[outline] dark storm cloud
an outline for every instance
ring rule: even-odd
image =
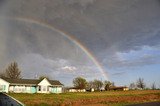
[[[160,37],[154,34],[154,33],[160,25],[157,21],[159,21],[160,17],[160,12],[159,14],[160,7],[159,0],[134,0],[130,1],[104,0],[99,1],[95,0],[68,0],[70,1],[62,0],[59,1],[53,0],[52,1],[48,0],[45,1],[41,0],[27,1],[27,2],[19,0],[13,0],[11,4],[11,8],[9,12],[11,16],[31,18],[42,20],[47,23],[49,23],[54,26],[71,34],[77,38],[81,41],[89,48],[95,52],[101,50],[106,50],[109,48],[118,49],[118,51],[125,52],[134,49],[139,49],[143,45],[157,45],[158,42],[152,41],[154,42],[145,42],[149,39],[160,39]]]
[[[0,6],[2,6],[5,2],[5,0],[0,0]]]

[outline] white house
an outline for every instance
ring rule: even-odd
[[[62,85],[59,81],[55,80],[48,80],[47,78],[41,79],[43,80],[29,79],[12,79],[4,78],[0,78],[0,92],[4,92],[9,93],[7,92],[22,93],[62,93],[63,83]]]
[[[4,92],[8,93],[9,85],[10,83],[0,78],[0,92]]]
[[[69,87],[71,88],[67,88],[67,92],[86,92],[86,89],[82,89],[74,87]]]

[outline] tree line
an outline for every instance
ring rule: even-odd
[[[150,88],[148,88],[146,87],[146,83],[145,83],[143,78],[139,78],[136,82],[131,83],[129,86],[130,89],[134,90],[139,89],[143,90],[146,89],[152,89],[153,90],[158,89],[156,86],[155,82],[152,83]]]
[[[107,91],[114,87],[116,87],[114,83],[114,82],[109,81],[105,81],[103,82],[100,80],[96,79],[92,81],[88,81],[88,83],[85,78],[79,77],[78,77],[73,80],[73,84],[75,88],[86,89],[86,88],[88,89],[93,88],[98,91],[101,90],[102,90],[102,86],[103,88],[103,90],[107,90]],[[150,89],[155,90],[159,88],[156,88],[156,84],[154,83],[152,84],[150,88],[147,88],[143,78],[139,78],[134,84],[134,82],[129,85],[129,89],[134,90],[136,90],[141,89],[139,90]]]
[[[98,91],[102,90],[102,86],[105,90],[109,90],[110,88],[115,86],[114,83],[115,82],[105,81],[103,83],[103,81],[96,79],[92,80],[94,81],[90,81],[86,82],[88,81],[84,78],[82,77],[75,77],[77,78],[73,79],[73,84],[75,88],[84,89],[89,89],[94,88],[94,90]]]

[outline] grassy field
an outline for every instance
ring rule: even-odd
[[[160,101],[160,90],[140,90],[138,91],[114,91],[96,92],[77,93],[71,93],[53,94],[17,94],[11,93],[8,95],[12,96],[28,106],[120,106],[128,104],[131,104],[149,102]]]

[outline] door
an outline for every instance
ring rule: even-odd
[[[31,87],[31,93],[36,93],[36,87]]]

